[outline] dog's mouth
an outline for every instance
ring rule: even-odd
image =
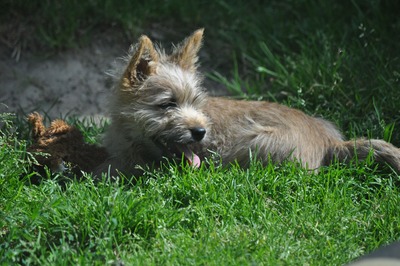
[[[201,160],[199,156],[189,147],[189,144],[180,143],[176,142],[172,143],[163,143],[159,141],[157,141],[158,145],[162,147],[163,147],[163,149],[167,154],[176,158],[181,158],[183,157],[189,164],[190,165],[196,168],[199,168],[201,164]]]
[[[190,165],[194,167],[199,168],[201,163],[200,157],[196,154],[186,145],[178,143],[176,143],[175,146],[178,151],[183,155]]]

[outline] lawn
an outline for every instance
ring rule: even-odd
[[[23,118],[1,113],[0,120],[0,264],[65,265],[343,265],[383,245],[400,239],[400,202],[399,175],[388,169],[377,168],[373,162],[353,162],[348,165],[334,164],[313,174],[292,163],[263,167],[255,160],[246,170],[237,166],[221,167],[218,161],[209,161],[199,169],[171,163],[156,171],[148,171],[134,186],[126,176],[114,181],[105,179],[95,184],[88,173],[80,182],[68,177],[47,174],[39,185],[30,184],[32,156],[25,151],[29,142],[27,125]],[[84,1],[5,1],[0,12],[0,22],[13,19],[22,25],[33,25],[31,34],[24,37],[38,48],[58,52],[84,45],[98,28],[115,27],[135,36],[154,23],[176,30],[180,39],[198,27],[206,27],[205,49],[210,49],[211,57],[205,60],[211,69],[205,76],[223,84],[237,98],[277,101],[302,110],[309,114],[323,117],[337,124],[348,138],[359,136],[385,139],[400,147],[400,57],[400,20],[397,13],[400,3],[393,1],[292,1],[237,1],[233,4],[226,1],[144,1]],[[88,141],[95,142],[104,126],[69,118],[83,130]]]

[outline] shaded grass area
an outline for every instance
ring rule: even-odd
[[[26,126],[3,115],[0,139],[0,263],[65,264],[201,264],[334,265],[343,264],[384,244],[400,239],[398,175],[377,170],[372,164],[333,165],[317,174],[309,173],[291,164],[263,168],[255,162],[248,170],[233,166],[225,170],[216,162],[209,162],[209,167],[195,171],[184,166],[182,171],[172,163],[162,171],[148,174],[134,187],[125,179],[115,182],[103,181],[95,185],[89,176],[82,182],[71,181],[62,186],[57,183],[63,176],[48,178],[38,186],[29,185],[29,161],[33,159],[25,151],[28,136]],[[347,137],[360,136],[383,138],[400,146],[400,109],[399,78],[400,22],[397,12],[400,8],[397,1],[254,1],[143,1],[19,1],[2,1],[0,10],[1,20],[19,23],[31,34],[17,36],[15,41],[26,44],[33,40],[46,49],[62,50],[86,44],[96,30],[110,27],[125,31],[128,36],[137,36],[155,25],[171,34],[168,38],[176,42],[198,27],[206,27],[205,49],[211,49],[210,57],[202,59],[217,70],[207,75],[227,86],[239,98],[263,99],[281,102],[332,120],[343,128]],[[89,122],[70,120],[82,130],[88,142],[95,143],[103,129]]]
[[[397,12],[400,8],[399,1],[296,1],[292,0],[278,1],[237,1],[233,3],[226,1],[145,1],[140,2],[127,0],[115,1],[108,0],[84,1],[3,1],[1,21],[15,21],[29,30],[17,38],[19,43],[32,39],[44,46],[56,49],[80,45],[89,42],[92,33],[104,28],[122,29],[133,41],[141,34],[148,34],[154,31],[167,33],[163,42],[168,45],[170,41],[178,41],[198,27],[206,27],[205,49],[210,52],[207,58],[202,58],[202,62],[223,75],[210,75],[226,85],[234,95],[247,98],[260,98],[279,101],[304,110],[309,113],[326,117],[339,125],[349,138],[358,135],[383,138],[392,127],[399,128],[399,92],[400,64],[398,52],[400,48],[400,22]],[[399,146],[400,130],[395,130],[391,139]]]

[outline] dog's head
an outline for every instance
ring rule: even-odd
[[[114,105],[114,118],[123,120],[126,130],[130,130],[135,138],[144,138],[151,143],[158,153],[170,158],[175,157],[179,158],[183,155],[194,166],[200,166],[200,159],[193,150],[193,145],[201,143],[207,137],[208,119],[202,111],[205,103],[206,95],[201,86],[201,79],[197,71],[198,52],[202,43],[203,29],[199,29],[173,49],[172,54],[166,54],[163,50],[155,48],[151,40],[146,36],[142,36],[133,50],[127,66],[123,72],[115,92],[117,96]]]

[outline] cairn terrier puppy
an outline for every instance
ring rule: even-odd
[[[169,55],[162,49],[154,46],[151,40],[146,36],[142,36],[133,48],[120,74],[116,74],[117,79],[110,108],[111,123],[105,136],[104,143],[111,157],[101,168],[105,171],[110,164],[112,169],[125,173],[137,175],[141,173],[137,166],[157,167],[164,158],[178,160],[183,159],[195,167],[199,167],[203,159],[217,153],[224,165],[235,161],[244,166],[248,165],[251,155],[266,164],[270,162],[279,163],[285,160],[297,161],[305,168],[315,170],[336,160],[345,161],[354,157],[361,161],[371,154],[377,162],[387,163],[400,173],[400,150],[392,145],[382,140],[373,140],[361,139],[346,141],[333,124],[320,118],[311,117],[298,110],[274,103],[258,101],[240,101],[208,96],[201,85],[202,79],[197,69],[198,52],[202,44],[203,29],[199,29],[174,48]]]

